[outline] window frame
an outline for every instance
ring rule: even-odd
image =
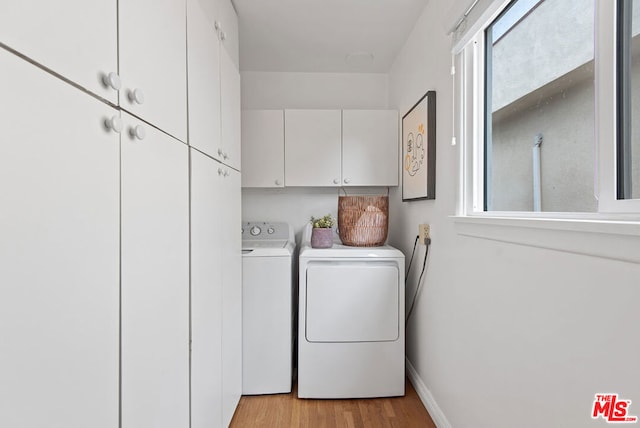
[[[510,4],[512,0],[495,0],[481,21],[474,26],[472,34],[466,37],[453,48],[456,71],[454,86],[457,105],[455,129],[460,143],[460,193],[456,212],[457,216],[495,218],[547,219],[610,221],[634,222],[640,220],[640,199],[618,199],[618,174],[617,161],[618,143],[618,47],[618,7],[620,0],[595,0],[594,44],[595,138],[595,157],[594,194],[598,202],[597,212],[486,211],[484,203],[485,184],[484,179],[486,137],[485,132],[485,30]]]

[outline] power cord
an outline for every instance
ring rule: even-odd
[[[424,273],[426,269],[426,264],[428,257],[429,249],[431,242],[431,238],[425,238],[425,245],[426,247],[422,270],[419,277],[415,293],[414,294],[408,311],[406,317],[405,321],[405,325],[407,324],[412,312],[418,295],[422,284],[422,280]],[[405,279],[405,286],[407,281],[409,270],[407,271],[407,276]],[[409,265],[410,270],[411,262],[413,258],[413,252]],[[414,251],[415,253],[416,244],[414,245]],[[416,243],[417,243],[418,239],[416,237]]]
[[[417,245],[419,239],[419,235],[417,235],[415,239],[413,248],[412,252],[406,273],[405,278],[405,287],[406,287],[412,263],[415,253]]]

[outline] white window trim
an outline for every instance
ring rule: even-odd
[[[484,207],[484,30],[511,1],[495,0],[467,36],[453,47],[456,72],[455,91],[456,103],[459,107],[454,118],[460,157],[460,181],[456,215],[452,216],[459,234],[550,249],[640,263],[640,200],[616,200],[616,194],[616,16],[616,0],[595,0],[595,78],[596,176],[594,180],[594,192],[598,202],[598,213],[510,212],[483,211]]]

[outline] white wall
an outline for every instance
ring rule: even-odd
[[[311,109],[386,109],[388,105],[388,79],[386,74],[331,73],[244,72],[241,74],[242,88],[242,109],[282,109],[286,108]],[[339,191],[337,188],[286,188],[282,189],[243,189],[242,196],[243,221],[284,221],[293,225],[299,240],[300,232],[312,215],[317,217],[330,213],[337,217],[337,203]],[[365,188],[356,190],[348,190],[350,194],[365,193],[386,193],[386,189]]]
[[[437,90],[437,188],[435,201],[401,202],[400,188],[391,192],[391,212],[390,243],[402,249],[408,257],[420,222],[431,223],[432,243],[425,282],[407,329],[407,353],[410,361],[451,425],[456,428],[543,427],[571,427],[604,426],[604,421],[591,421],[590,410],[595,393],[617,391],[623,398],[634,400],[630,408],[632,415],[640,415],[640,344],[637,338],[640,315],[636,305],[640,300],[640,266],[636,264],[463,236],[457,233],[454,221],[449,217],[455,213],[458,172],[458,147],[451,147],[452,97],[450,38],[444,32],[440,22],[450,7],[450,0],[431,0],[393,66],[389,76],[389,108],[397,108],[401,117],[428,90]],[[423,252],[422,247],[414,262],[406,296],[413,295]],[[592,245],[602,245],[597,234],[592,234]]]

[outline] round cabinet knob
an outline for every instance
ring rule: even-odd
[[[269,227],[267,230],[268,235],[269,234],[271,234],[275,233],[275,229],[273,227]]]
[[[145,99],[144,94],[141,89],[137,88],[132,91],[129,91],[128,96],[129,100],[134,103],[139,104],[143,104]]]
[[[344,182],[345,184],[349,184],[351,181],[350,179],[346,178],[345,177]]]
[[[224,177],[226,177],[230,175],[229,171],[225,169],[224,174],[223,173]]]
[[[228,159],[228,153],[226,152],[225,151],[222,155],[225,160]]]
[[[130,128],[130,135],[135,138],[139,140],[143,140],[146,136],[146,132],[145,128],[141,125],[137,125],[137,126]]]
[[[218,175],[221,176],[225,173],[224,172],[222,168],[218,168]]]
[[[276,179],[275,182],[276,185],[279,186],[280,186],[282,182],[281,181],[280,179]]]
[[[217,30],[221,29],[220,28],[220,22],[216,20],[214,22],[214,28]]]
[[[340,180],[336,179],[334,179],[333,182],[335,184],[339,184],[340,182]]]
[[[117,116],[113,116],[110,118],[105,120],[105,126],[109,129],[116,133],[120,133],[122,130],[123,126],[121,118]]]
[[[226,39],[226,33],[224,31],[220,31],[220,39],[221,41],[225,41]]]
[[[257,236],[258,235],[262,232],[261,228],[257,226],[253,226],[250,230],[250,234],[253,236]]]
[[[111,88],[117,91],[121,89],[121,82],[120,78],[118,74],[114,72],[110,72],[109,74],[103,76],[103,82],[106,86]]]
[[[224,153],[222,149],[220,148],[218,148],[217,152],[219,157],[224,157]]]

